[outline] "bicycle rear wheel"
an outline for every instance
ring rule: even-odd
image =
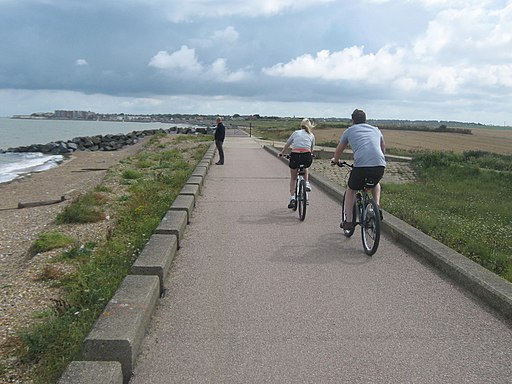
[[[355,230],[356,214],[356,203],[354,202],[352,214],[352,222],[354,223],[354,227],[352,229],[346,230],[344,228],[343,232],[346,237],[351,237],[353,234]],[[347,219],[345,209],[345,203],[346,191],[344,192],[342,203],[342,224],[347,222]]]
[[[364,250],[367,255],[372,256],[376,252],[379,245],[380,239],[380,217],[379,213],[378,206],[373,198],[365,201],[365,209],[364,216],[361,221],[361,227],[362,241]]]
[[[299,184],[298,193],[298,198],[297,203],[299,211],[299,218],[302,222],[305,218],[306,214],[307,200],[306,189],[306,185],[305,180],[300,180]]]

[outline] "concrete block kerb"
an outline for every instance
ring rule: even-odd
[[[187,180],[186,184],[195,184],[201,187],[203,183],[203,177],[197,176],[192,176]]]
[[[136,357],[139,353],[142,341],[158,298],[160,293],[159,280],[158,276],[140,276],[128,275],[123,281],[114,296],[107,305],[84,342],[83,357],[85,361],[118,361],[122,367],[124,382],[128,382],[133,369]]]
[[[177,238],[177,243],[178,249],[180,246],[180,242],[183,237],[187,224],[188,216],[187,212],[183,210],[169,210],[166,214],[162,220],[157,228],[155,233],[158,234],[175,235]]]
[[[195,199],[193,196],[185,195],[178,195],[174,201],[170,208],[171,211],[185,211],[187,214],[187,225],[190,221],[190,219],[192,211],[194,207]]]
[[[177,237],[173,235],[153,234],[133,265],[131,269],[131,274],[136,275],[153,275],[158,276],[160,283],[160,294],[165,290],[164,285],[171,263],[175,255],[177,248]]]
[[[199,185],[195,184],[187,184],[185,185],[184,185],[180,192],[180,195],[187,195],[194,196],[194,207],[196,203],[199,195],[200,189]]]
[[[198,176],[204,179],[206,177],[207,171],[208,169],[205,167],[197,166],[193,172],[191,176],[193,177]]]

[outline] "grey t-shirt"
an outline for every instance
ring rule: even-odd
[[[365,123],[361,124],[355,124],[345,130],[340,138],[340,144],[349,144],[352,149],[354,156],[354,167],[363,167],[386,166],[385,156],[381,148],[381,141],[383,137],[381,132],[378,128],[368,124]]]

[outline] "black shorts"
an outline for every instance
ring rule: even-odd
[[[299,165],[304,165],[304,168],[307,168],[311,166],[312,162],[312,153],[310,152],[291,152],[290,155],[289,168],[293,169],[297,169],[301,166]]]
[[[359,190],[363,188],[365,184],[365,179],[371,180],[376,185],[382,178],[384,174],[385,167],[381,166],[374,167],[354,167],[351,172],[348,183],[349,188],[355,190]]]

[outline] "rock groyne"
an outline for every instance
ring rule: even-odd
[[[145,137],[161,133],[166,134],[211,134],[213,129],[204,127],[194,128],[184,128],[172,127],[167,129],[156,129],[139,131],[135,131],[125,134],[112,134],[78,137],[65,141],[56,141],[45,144],[35,144],[6,149],[6,151],[0,149],[0,153],[11,152],[20,153],[37,152],[54,155],[63,155],[78,151],[114,151],[122,148],[125,146],[135,144]]]

